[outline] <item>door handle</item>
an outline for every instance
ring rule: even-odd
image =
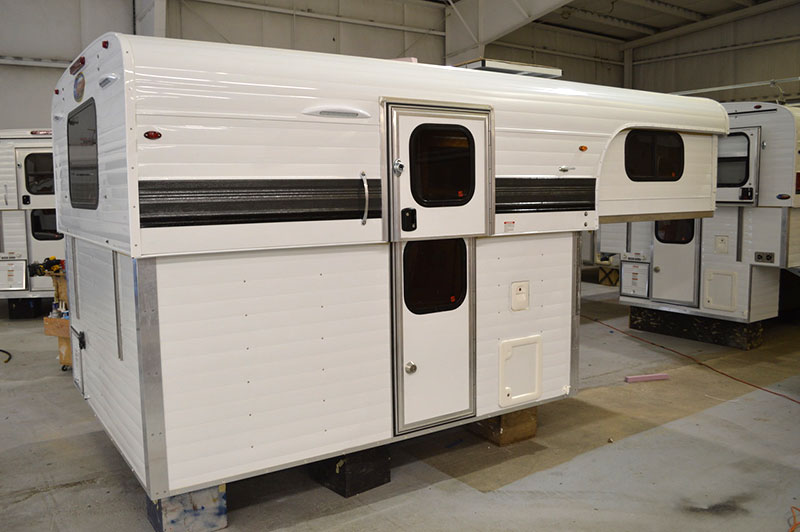
[[[655,273],[657,273],[661,271],[661,270],[659,266],[655,266],[653,269]]]
[[[29,195],[23,195],[22,197],[22,201],[23,205],[28,205],[31,203],[31,199]]]
[[[402,174],[404,170],[405,166],[403,162],[399,159],[396,159],[393,164],[393,173],[395,177],[400,177]]]
[[[417,228],[417,224],[416,209],[412,208],[406,208],[401,210],[401,226],[402,230],[408,232],[413,231]]]
[[[413,361],[409,361],[411,362],[406,363],[404,368],[406,373],[411,374],[415,373],[417,370],[417,366]]]
[[[369,205],[369,194],[368,181],[366,175],[366,173],[362,171],[360,174],[363,186],[365,199],[364,202],[364,206],[363,215],[361,221],[361,225],[366,225],[368,217]]]

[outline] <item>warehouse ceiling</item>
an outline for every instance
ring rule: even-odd
[[[538,17],[535,22],[550,26],[577,31],[599,37],[621,41],[625,48],[642,46],[692,31],[786,6],[797,2],[789,0],[574,0],[563,4]],[[462,6],[469,4],[471,0],[428,0],[457,10]],[[524,10],[520,0],[503,0],[518,5],[520,10]]]

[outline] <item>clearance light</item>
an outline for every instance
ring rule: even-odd
[[[54,92],[57,96],[60,92],[59,89],[55,89]]]
[[[105,50],[106,49],[109,47],[109,42],[108,40],[104,40],[103,42],[102,40],[102,46]]]
[[[160,132],[151,130],[144,133],[144,137],[150,140],[155,140],[159,139],[163,136]]]
[[[795,189],[796,194],[800,194],[800,172],[797,172],[796,175],[796,191]]]
[[[85,64],[85,57],[81,56],[71,65],[69,70],[71,75],[72,74],[76,74]]]
[[[754,108],[755,109],[760,109],[763,107],[760,104],[759,105],[755,105]]]
[[[52,130],[44,129],[46,130],[34,130],[30,131],[31,136],[32,135],[50,135],[52,134]]]
[[[584,152],[588,150],[588,146],[584,145],[580,145],[582,146],[579,146],[579,151]]]

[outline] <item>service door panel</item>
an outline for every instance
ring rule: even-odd
[[[654,224],[654,234],[652,258],[651,299],[666,302],[696,307],[698,303],[699,286],[698,275],[700,248],[700,224],[694,219],[659,221]]]
[[[452,109],[389,105],[390,117],[388,171],[391,178],[391,219],[393,247],[393,286],[395,345],[395,429],[398,434],[475,415],[475,302],[474,293],[475,265],[474,236],[488,232],[489,112]]]

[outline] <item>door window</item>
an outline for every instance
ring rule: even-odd
[[[459,307],[465,299],[467,288],[467,256],[466,245],[463,239],[412,241],[406,244],[403,254],[403,274],[404,300],[407,308],[414,314],[425,314],[453,310]]]
[[[656,221],[655,228],[656,237],[659,242],[666,244],[689,244],[694,238],[695,223],[694,219],[681,219],[679,220]]]
[[[625,167],[628,177],[633,181],[676,181],[681,178],[684,168],[684,145],[681,136],[673,131],[645,130],[631,130],[626,137],[625,144]]]
[[[473,137],[468,129],[460,125],[440,124],[421,124],[415,128],[410,137],[411,180],[410,187],[414,200],[420,205],[427,207],[457,206],[467,204],[473,196],[475,185],[475,145]]]
[[[729,136],[721,140],[719,148],[718,167],[718,174],[717,183],[718,187],[740,187],[746,184],[749,179],[750,140],[747,134],[740,132],[730,134]]]
[[[96,112],[94,100],[90,99],[84,104],[69,114],[67,130],[70,201],[73,208],[97,209],[99,196],[97,142],[97,127]]]
[[[54,194],[53,162],[51,153],[31,153],[25,157],[24,163],[25,185],[28,192],[33,195],[47,195]]]
[[[33,209],[31,212],[31,232],[34,238],[41,241],[52,240],[62,240],[64,235],[56,231],[56,213],[55,209]]]

